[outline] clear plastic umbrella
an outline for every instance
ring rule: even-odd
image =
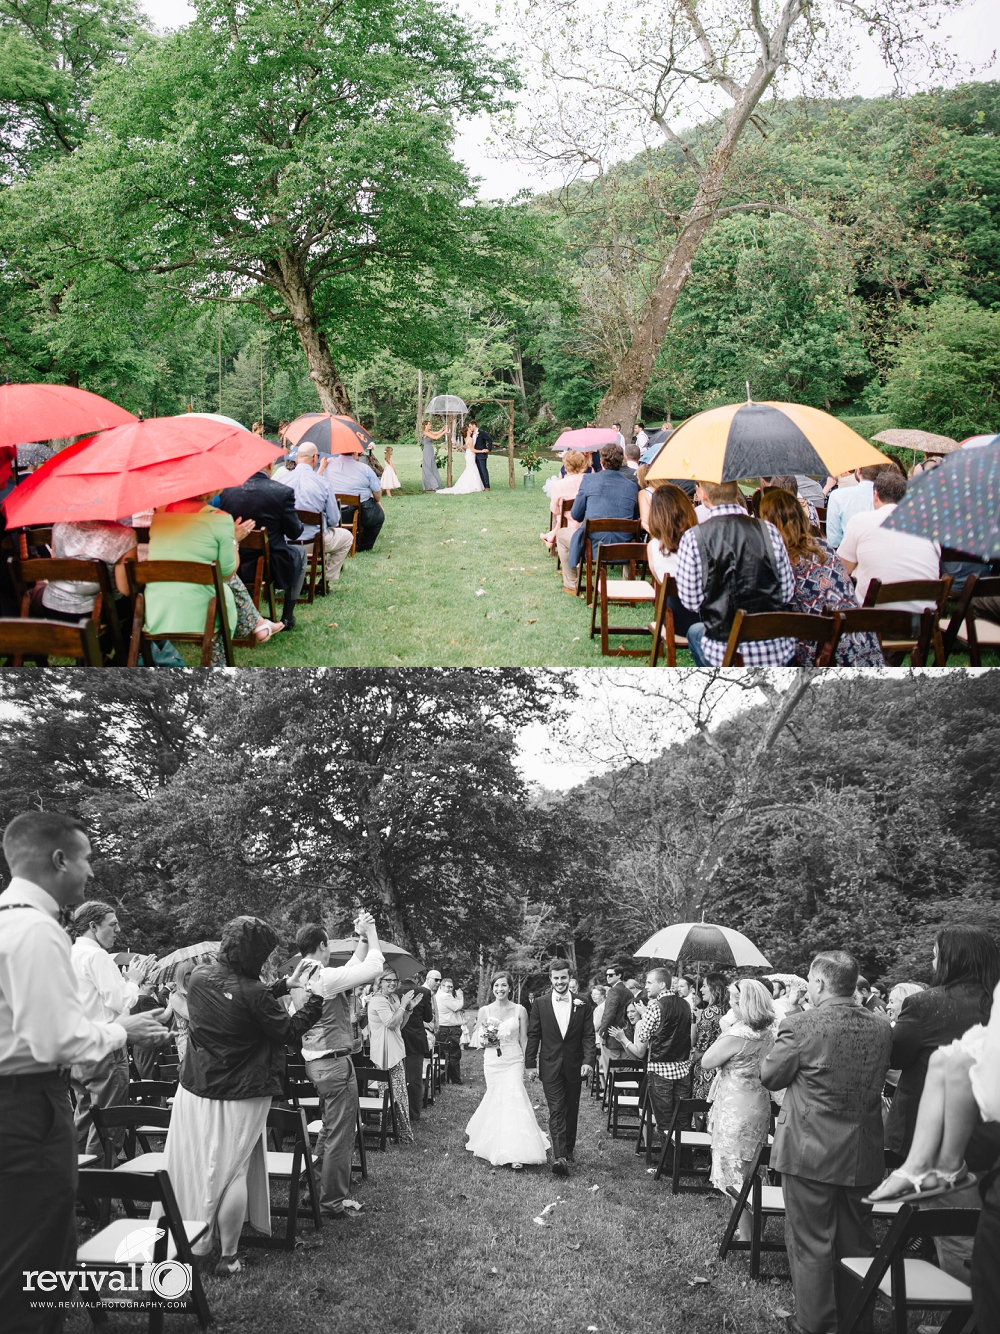
[[[440,394],[432,398],[427,407],[427,412],[433,415],[464,415],[468,413],[469,409],[465,402],[456,395]]]

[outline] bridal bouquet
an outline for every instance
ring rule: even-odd
[[[498,1020],[488,1019],[480,1028],[480,1044],[484,1049],[488,1047],[495,1047],[497,1054],[502,1055],[501,1051]]]

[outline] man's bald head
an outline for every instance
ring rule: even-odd
[[[298,447],[296,458],[296,462],[306,464],[311,467],[315,467],[318,456],[318,450],[315,444],[309,442],[305,442]]]
[[[75,817],[63,813],[36,811],[17,816],[6,827],[3,837],[3,852],[12,876],[20,876],[38,885],[64,906],[81,903],[92,872],[90,865],[91,850],[86,826]]]

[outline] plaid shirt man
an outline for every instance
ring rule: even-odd
[[[636,1027],[635,1034],[635,1043],[647,1045],[659,1027],[660,1019],[660,1008],[654,1003],[650,1003],[644,1016]],[[651,1061],[647,1063],[647,1071],[670,1080],[681,1080],[687,1077],[690,1067],[690,1060],[666,1063]]]
[[[703,573],[700,548],[697,543],[695,530],[690,530],[682,536],[679,546],[676,579],[679,597],[683,605],[691,611],[699,611],[704,600]],[[795,640],[790,638],[744,643],[739,650],[746,666],[782,666],[787,664],[795,651]],[[784,543],[777,529],[769,522],[761,521],[771,542],[780,583],[782,600],[786,604],[792,601],[795,590],[795,578]],[[727,643],[705,637],[702,642],[702,654],[712,666],[722,666]],[[728,515],[746,516],[746,511],[740,504],[725,504],[712,508],[707,524],[717,517]]]

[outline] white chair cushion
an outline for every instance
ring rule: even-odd
[[[119,1172],[150,1173],[165,1169],[165,1152],[152,1152],[147,1154],[139,1154],[135,1158],[117,1166],[114,1170]]]
[[[878,1216],[889,1216],[897,1214],[902,1207],[898,1201],[888,1200],[876,1202],[872,1208],[873,1215]]]
[[[316,1097],[300,1097],[297,1101],[298,1107],[307,1110],[318,1110],[320,1105],[320,1100],[318,1096]]]
[[[323,1130],[323,1121],[319,1119],[308,1123],[307,1128],[308,1132],[312,1135],[317,1135]]]
[[[783,1191],[781,1187],[763,1184],[761,1188],[761,1201],[762,1209],[771,1213],[786,1212],[783,1198]]]
[[[146,1136],[155,1136],[166,1137],[168,1130],[168,1126],[140,1126],[136,1128],[136,1133]]]
[[[130,1234],[144,1227],[163,1227],[162,1219],[150,1221],[131,1218],[123,1218],[114,1221],[77,1249],[77,1263],[111,1267],[128,1263],[115,1260],[118,1247]],[[189,1243],[194,1243],[208,1231],[209,1226],[206,1222],[183,1220],[183,1226]],[[173,1236],[167,1235],[167,1259],[175,1258],[177,1253]]]
[[[266,1156],[268,1177],[290,1178],[292,1173],[294,1154],[290,1152],[267,1151]],[[305,1169],[304,1155],[300,1160],[300,1173],[304,1175]]]
[[[1000,644],[1000,625],[977,617],[975,623],[977,641],[981,644]],[[962,627],[957,636],[957,640],[968,643],[964,621]]]
[[[380,1111],[387,1106],[387,1102],[383,1098],[365,1097],[359,1097],[359,1109],[362,1111]]]
[[[970,1287],[926,1261],[917,1259],[904,1259],[904,1265],[907,1305],[917,1307],[971,1305],[972,1295]],[[860,1278],[865,1277],[872,1262],[870,1257],[843,1258],[841,1263]],[[891,1296],[891,1272],[887,1272],[879,1286],[879,1290],[887,1297]]]
[[[712,1138],[711,1134],[705,1132],[685,1131],[681,1131],[681,1143],[685,1146],[696,1146],[711,1147],[712,1142]]]
[[[636,602],[655,602],[655,591],[652,585],[644,581],[632,580],[609,580],[607,584],[607,593],[609,601],[626,600]]]
[[[82,1154],[78,1154],[78,1168],[83,1169],[102,1162],[100,1155]]]
[[[619,1107],[639,1107],[639,1098],[636,1096],[621,1096],[616,1099],[616,1102]]]

